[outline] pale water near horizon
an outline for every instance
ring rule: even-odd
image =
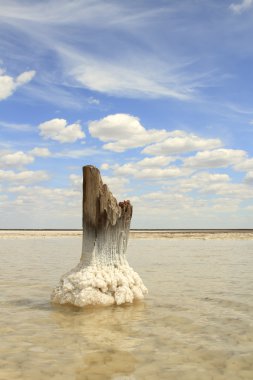
[[[130,380],[140,379],[205,380],[236,380],[253,378],[253,240],[164,240],[140,239],[129,241],[128,261],[140,275],[150,292],[144,302],[126,306],[81,309],[50,305],[50,294],[62,274],[76,265],[81,253],[81,237],[66,238],[0,239],[0,260],[1,264],[0,281],[0,380],[26,379],[89,380],[97,379]]]

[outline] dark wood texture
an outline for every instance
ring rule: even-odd
[[[112,194],[106,184],[103,184],[99,170],[93,166],[89,165],[83,167],[83,222],[84,240],[82,260],[89,264],[95,260],[100,262],[102,260],[104,264],[108,265],[112,264],[116,265],[117,263],[122,261],[127,245],[130,225],[132,214],[132,206],[129,201],[123,201],[118,203],[116,199]],[[108,255],[108,260],[105,256]]]

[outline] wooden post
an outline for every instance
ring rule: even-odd
[[[107,305],[115,303],[120,304],[127,302],[133,302],[134,299],[142,299],[147,290],[143,284],[139,276],[129,265],[126,259],[126,251],[132,214],[132,206],[128,200],[118,203],[116,199],[109,190],[107,185],[103,183],[98,169],[93,166],[89,165],[83,167],[83,245],[80,263],[71,271],[62,277],[60,284],[53,292],[51,298],[53,302],[60,303],[69,303],[79,306],[83,306],[93,304],[102,304]]]
[[[119,205],[116,199],[109,190],[107,185],[103,183],[98,169],[93,166],[85,166],[83,169],[83,249],[81,261],[87,265],[112,265],[116,267],[117,265],[124,264],[130,225],[132,214],[132,207],[129,201],[120,202]]]

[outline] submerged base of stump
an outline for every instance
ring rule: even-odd
[[[89,305],[103,305],[105,306],[115,304],[120,305],[126,303],[131,303],[135,300],[141,300],[147,292],[147,290],[138,274],[127,264],[116,267],[107,267],[99,268],[95,266],[91,266],[82,268],[77,268],[66,274],[62,277],[59,286],[53,290],[51,299],[53,303],[66,304],[70,304],[81,307]]]
[[[93,166],[85,166],[83,169],[83,247],[80,262],[74,269],[62,276],[60,283],[54,290],[51,296],[52,302],[60,304],[70,304],[81,307],[89,305],[106,305],[131,303],[135,300],[142,300],[147,291],[140,277],[129,265],[126,258],[126,251],[132,213],[132,207],[129,201],[126,201],[118,203],[116,199],[109,190],[107,186],[103,183],[98,169]]]

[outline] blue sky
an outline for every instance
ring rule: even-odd
[[[119,200],[130,199],[134,206],[133,228],[253,228],[253,146],[252,142],[253,114],[252,94],[253,90],[253,0],[180,0],[149,0],[125,1],[77,0],[73,1],[61,0],[36,1],[0,0],[0,228],[81,228],[81,167],[89,163],[100,168],[104,180]]]

